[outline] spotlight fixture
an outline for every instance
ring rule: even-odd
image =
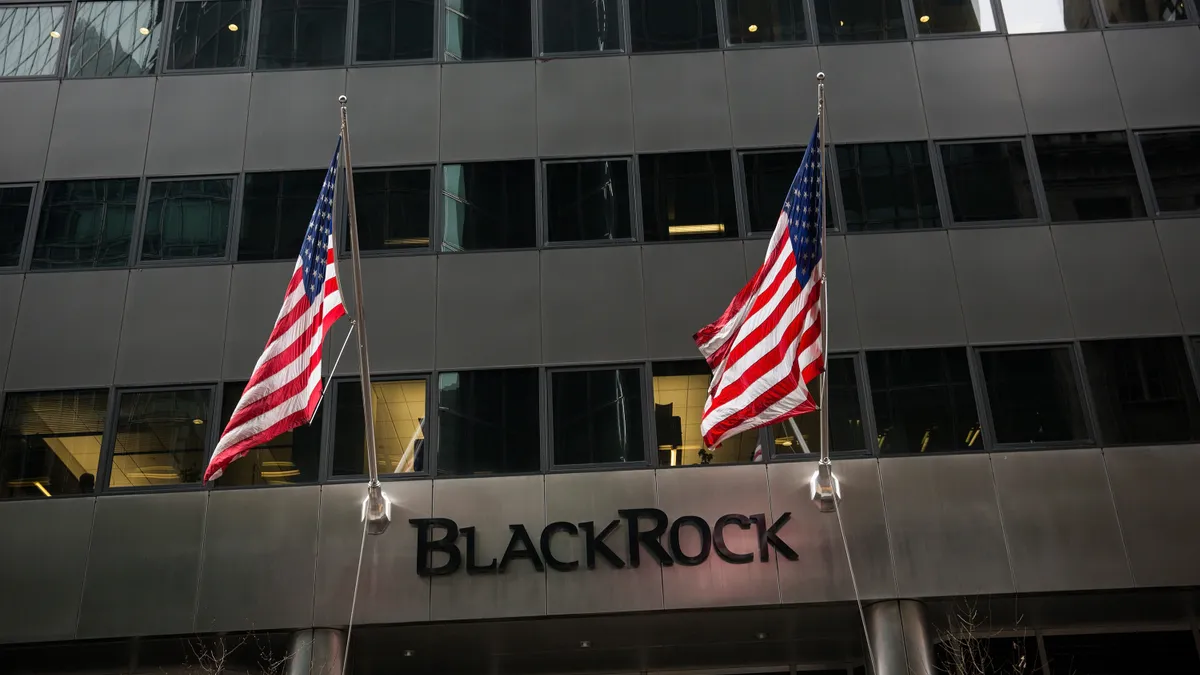
[[[921,23],[927,23],[930,21],[930,17],[927,15],[923,15],[919,19]]]
[[[748,26],[748,31],[752,33],[756,32],[758,30],[758,26],[756,24],[752,24]]]
[[[232,32],[236,32],[239,28],[236,24],[232,23],[227,26],[228,30]]]

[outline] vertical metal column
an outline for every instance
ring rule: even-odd
[[[345,631],[328,628],[315,628],[296,631],[290,637],[288,648],[289,657],[286,675],[342,675],[342,669],[345,658]]]
[[[867,638],[872,646],[874,662],[871,667],[875,675],[933,675],[932,640],[924,604],[914,600],[893,600],[876,603],[866,607]]]

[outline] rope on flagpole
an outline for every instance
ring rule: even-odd
[[[354,622],[354,617],[358,592],[368,524],[368,520],[363,518],[363,530],[359,553],[354,586],[353,588],[352,599],[345,643],[342,668],[338,675],[345,675],[350,651],[350,644]]]
[[[330,371],[330,378],[332,378],[336,371],[349,340],[355,329],[357,324],[354,319],[350,319],[350,328]],[[322,391],[312,416],[308,421],[310,426],[318,411],[328,388],[323,385]]]
[[[839,531],[843,544],[850,577],[860,619],[864,633],[864,641],[868,654],[871,672],[875,672],[875,660],[865,617],[865,613],[851,558],[848,542],[838,503],[839,500],[834,499],[834,509],[839,527]]]

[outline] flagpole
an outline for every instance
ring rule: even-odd
[[[347,116],[347,97],[343,94],[338,98],[340,106],[340,129],[346,184],[353,283],[355,303],[356,334],[359,360],[360,380],[364,413],[364,432],[367,457],[368,477],[367,496],[363,504],[363,518],[367,523],[367,531],[374,535],[382,534],[390,523],[390,501],[383,492],[378,476],[378,466],[373,413],[373,395],[370,377],[362,282],[362,270],[359,245],[355,196]]]
[[[827,268],[828,264],[826,202],[828,196],[826,184],[826,126],[824,82],[825,74],[819,71],[817,78],[819,156],[821,164],[820,179],[821,267],[821,287],[820,308],[822,355],[824,367],[819,386],[820,406],[819,410],[820,432],[820,441],[818,469],[811,479],[812,498],[821,512],[833,512],[841,491],[833,474],[830,456],[829,379],[829,328]]]

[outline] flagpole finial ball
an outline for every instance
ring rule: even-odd
[[[825,76],[824,72],[818,72],[817,77],[818,82],[824,81],[825,77]]]
[[[341,95],[337,98],[339,103],[344,105],[347,101],[348,100],[346,96],[345,95]]]

